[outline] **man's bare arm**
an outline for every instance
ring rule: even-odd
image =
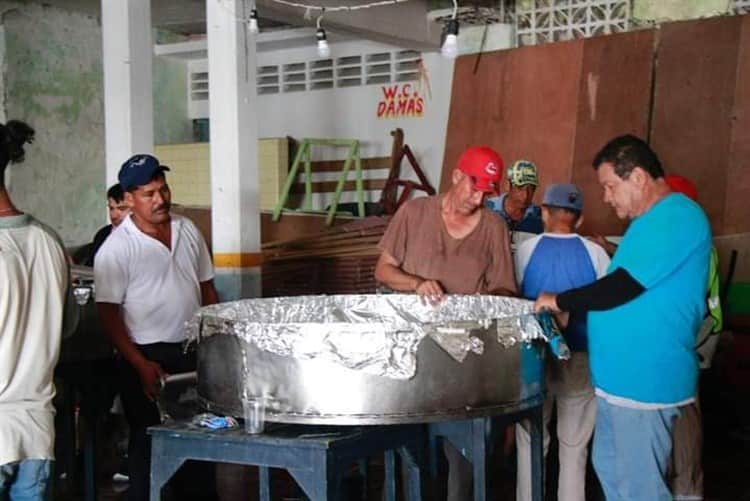
[[[420,277],[404,272],[399,266],[395,258],[387,251],[383,251],[376,265],[375,272],[375,279],[385,284],[393,290],[404,292],[414,292],[424,280]]]
[[[399,266],[395,258],[386,251],[383,251],[376,265],[375,272],[375,279],[387,285],[392,289],[401,292],[414,292],[431,303],[436,304],[440,302],[445,294],[442,285],[436,280],[427,279],[404,272]]]
[[[213,280],[208,280],[200,283],[201,297],[201,302],[202,306],[205,306],[215,304],[219,302],[217,292],[215,288]]]
[[[500,287],[502,288],[497,288],[489,292],[490,295],[496,295],[510,297],[517,297],[518,295],[517,291],[507,289]]]

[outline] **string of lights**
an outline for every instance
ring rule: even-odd
[[[325,6],[296,2],[288,0],[270,0],[274,3],[285,5],[291,7],[300,8],[306,10],[315,10],[328,12],[347,11],[354,11],[364,9],[387,6],[404,3],[410,0],[381,0],[363,4],[331,6]]]
[[[274,3],[291,7],[303,9],[305,12],[305,18],[310,18],[311,11],[330,12],[351,11],[395,5],[408,2],[410,0],[380,0],[369,3],[350,5],[326,6],[296,2],[287,0],[270,0]],[[238,22],[249,23],[255,22],[257,24],[258,17],[257,8],[253,6],[250,17],[244,18],[234,15]]]
[[[448,22],[446,36],[443,44],[441,48],[441,53],[445,58],[454,59],[458,56],[458,41],[459,23],[457,18],[458,8],[458,4],[457,0],[453,0],[453,4],[454,6],[451,20]]]
[[[321,27],[321,23],[323,16],[324,11],[321,11],[321,15],[317,19],[316,25],[317,25],[316,35],[317,43],[317,52],[320,57],[325,58],[330,57],[330,48],[328,44],[325,30]]]
[[[328,6],[298,2],[290,0],[269,0],[274,3],[290,7],[304,9],[306,19],[311,18],[311,11],[319,11],[316,22],[316,38],[318,55],[326,58],[330,56],[330,51],[325,30],[321,25],[324,14],[330,12],[351,11],[388,6],[404,3],[410,0],[379,0],[363,4]],[[458,0],[453,0],[453,7],[452,18],[447,22],[446,36],[441,49],[442,56],[453,59],[458,56],[458,41],[459,23],[457,18],[458,10]],[[251,33],[259,34],[259,16],[254,2],[249,17],[241,17],[232,12],[237,21],[246,25]]]

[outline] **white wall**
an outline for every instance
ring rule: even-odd
[[[26,146],[25,163],[9,166],[10,192],[15,204],[24,211],[33,215],[57,231],[67,245],[89,242],[98,228],[105,223],[106,214],[101,30],[98,19],[49,6],[25,2],[0,2],[0,19],[3,50],[0,62],[1,80],[0,117],[24,120],[36,130],[35,143]]]
[[[440,184],[453,77],[453,61],[445,59],[437,51],[421,54],[429,85],[429,92],[425,82],[420,80],[406,82],[424,98],[424,113],[420,117],[378,118],[377,113],[379,103],[384,100],[384,89],[396,84],[378,84],[259,95],[257,115],[260,137],[327,138],[346,138],[359,139],[362,143],[361,158],[390,156],[392,144],[391,131],[397,128],[404,129],[405,138],[431,183],[437,189]],[[510,47],[512,43],[512,28],[508,25],[491,25],[485,34],[484,27],[463,27],[459,40],[461,55],[483,50],[496,50]],[[257,67],[291,64],[319,60],[312,35],[309,43],[301,47],[267,49],[258,44]],[[331,44],[331,58],[335,59],[349,56],[401,51],[407,48],[366,41],[341,41]],[[315,159],[343,159],[347,153],[344,149],[321,148],[314,149]],[[188,112],[192,118],[208,116],[208,101],[191,101]],[[208,65],[206,59],[195,59],[188,64],[189,73],[207,72]],[[402,164],[402,176],[417,180],[405,160]],[[336,180],[336,173],[315,174],[315,180]],[[387,172],[379,171],[365,171],[365,177],[384,178]],[[329,203],[328,199],[314,201],[315,208],[322,208]],[[379,191],[367,194],[370,200],[378,200]],[[344,201],[353,201],[354,193],[344,193]]]
[[[425,100],[423,117],[389,119],[377,118],[378,105],[384,98],[383,88],[394,84],[375,85],[267,95],[259,96],[259,133],[261,137],[291,136],[295,138],[311,137],[352,138],[362,140],[361,157],[390,156],[392,141],[390,132],[399,126],[404,130],[405,142],[409,145],[433,186],[438,187],[441,173],[452,81],[453,62],[434,54],[423,54],[424,65],[430,82],[431,98],[426,96],[426,88],[418,82],[411,83]],[[291,59],[297,54],[272,53],[266,55],[260,64],[273,64]],[[322,159],[331,158],[331,152],[323,149],[317,153]],[[343,158],[343,150],[333,158]],[[403,162],[402,166],[405,173],[410,171]],[[332,47],[336,51],[342,47]],[[363,53],[378,51],[374,49]]]
[[[433,186],[437,189],[439,185],[451,93],[453,61],[445,59],[436,52],[423,54],[423,62],[429,83],[429,92],[424,81],[399,82],[408,85],[424,99],[424,108],[422,117],[377,118],[378,104],[384,100],[383,88],[396,85],[396,83],[270,94],[261,94],[258,99],[259,108],[257,114],[260,137],[327,138],[349,138],[361,140],[361,158],[391,155],[392,142],[391,131],[401,127],[405,134],[405,142],[409,145]],[[286,49],[258,53],[258,66],[304,62],[318,59],[313,39],[308,47]],[[371,42],[357,42],[331,43],[331,58],[403,50],[402,48]],[[316,159],[345,159],[346,148],[315,148],[314,155]],[[190,71],[205,71],[205,61],[191,61]],[[383,178],[388,172],[372,171],[365,173],[365,177]],[[335,179],[335,173],[316,175],[315,180]],[[401,167],[404,174],[411,172],[405,160]],[[369,199],[376,200],[380,193],[371,193]],[[353,194],[345,194],[344,201],[352,200]],[[325,200],[314,204],[321,209]]]

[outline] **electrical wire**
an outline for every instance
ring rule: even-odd
[[[323,12],[355,11],[365,9],[394,5],[407,2],[410,0],[380,0],[364,4],[352,5],[325,6],[301,3],[288,0],[270,0],[274,3],[305,10],[304,19],[311,19],[311,11],[317,10]],[[219,0],[222,7],[234,17],[239,23],[248,23],[250,19],[239,16],[225,5],[225,0]],[[457,5],[456,0],[454,0],[454,18],[457,10]]]
[[[325,6],[301,3],[288,0],[270,0],[274,3],[307,10],[317,10],[330,12],[345,11],[354,11],[364,9],[386,6],[398,4],[406,2],[410,0],[383,0],[372,2],[365,4],[351,5]]]

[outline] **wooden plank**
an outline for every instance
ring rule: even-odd
[[[588,39],[584,42],[583,59],[579,81],[579,97],[577,105],[577,120],[572,168],[572,181],[583,191],[585,203],[582,234],[597,233],[605,235],[617,235],[624,231],[627,222],[618,220],[615,213],[603,200],[602,191],[592,164],[593,156],[612,138],[625,133],[631,133],[643,138],[647,137],[650,104],[655,30],[642,30],[634,32]]]
[[[310,251],[336,249],[344,249],[365,244],[372,245],[374,248],[379,242],[383,235],[373,235],[375,236],[365,237],[348,240],[332,242],[315,242],[317,243],[308,242],[298,245],[291,244],[287,246],[262,251],[264,256],[283,256],[289,253],[297,252],[303,250]]]
[[[314,258],[340,256],[372,256],[379,255],[380,252],[375,245],[369,244],[368,245],[354,246],[350,248],[342,249],[328,249],[326,250],[316,249],[309,251],[301,250],[297,252],[291,252],[279,257],[269,257],[268,262],[283,261],[304,258]]]
[[[699,201],[705,210],[717,235],[724,232],[724,218],[733,106],[737,81],[738,46],[742,17],[730,16],[696,21],[664,24],[661,29],[655,80],[651,143],[668,173],[679,174],[692,180],[698,187]]]
[[[311,162],[311,169],[313,173],[328,172],[339,172],[343,170],[345,160],[335,160],[333,161],[315,161]],[[362,170],[372,170],[389,169],[391,160],[390,157],[375,157],[371,158],[361,158],[361,164]],[[354,169],[354,161],[351,162],[350,169]],[[304,169],[300,168],[300,174],[304,174]]]
[[[212,222],[211,207],[188,206],[173,204],[172,207],[172,212],[186,217],[192,221],[200,231],[206,242],[210,251],[212,248]]]
[[[281,248],[292,245],[304,245],[312,243],[349,241],[357,238],[383,234],[386,226],[382,225],[376,227],[346,230],[336,233],[330,232],[284,240],[264,242],[261,247],[263,250],[270,249]]]
[[[741,30],[739,42],[737,76],[734,94],[734,102],[731,117],[730,147],[729,162],[727,173],[726,194],[724,209],[724,224],[723,233],[728,234],[735,234],[745,232],[750,232],[750,209],[748,209],[748,200],[750,200],[750,91],[750,26],[750,15],[741,16]]]
[[[307,235],[316,235],[331,229],[325,225],[326,215],[314,214],[292,213],[284,213],[278,221],[274,222],[269,212],[262,212],[260,215],[261,233],[261,242],[269,242],[283,240],[287,240]],[[351,222],[351,217],[337,217],[334,220],[334,226],[342,225]]]
[[[542,185],[535,198],[539,201],[545,184],[570,180],[573,154],[583,40],[484,53],[475,74],[474,69],[475,57],[461,57],[456,62],[441,186],[443,192],[450,186],[451,173],[462,151],[472,145],[484,144],[495,148],[508,164],[520,158],[530,159],[538,164]]]
[[[331,193],[335,192],[338,181],[320,181],[312,183],[312,189],[313,193]],[[382,190],[385,185],[386,181],[385,179],[365,179],[363,182],[364,191],[377,190]],[[290,193],[295,194],[304,194],[305,190],[305,186],[304,183],[297,183],[292,185]],[[356,182],[352,180],[344,183],[343,191],[356,191]]]
[[[309,244],[297,246],[291,246],[284,248],[268,250],[263,252],[264,259],[282,259],[286,257],[300,252],[315,253],[317,252],[322,253],[328,252],[333,250],[338,251],[344,251],[360,247],[365,245],[376,248],[382,236],[373,236],[373,237],[358,239],[347,242],[336,244],[330,244],[326,242],[318,244]]]
[[[465,150],[474,136],[482,106],[474,93],[479,91],[480,83],[484,88],[484,80],[491,69],[498,73],[492,78],[498,83],[502,81],[500,72],[506,59],[499,52],[483,53],[483,59],[478,71],[483,77],[479,78],[473,72],[474,56],[464,56],[457,58],[454,64],[454,70],[445,148],[441,178],[439,184],[439,192],[445,192],[451,186],[451,173],[461,152]]]

